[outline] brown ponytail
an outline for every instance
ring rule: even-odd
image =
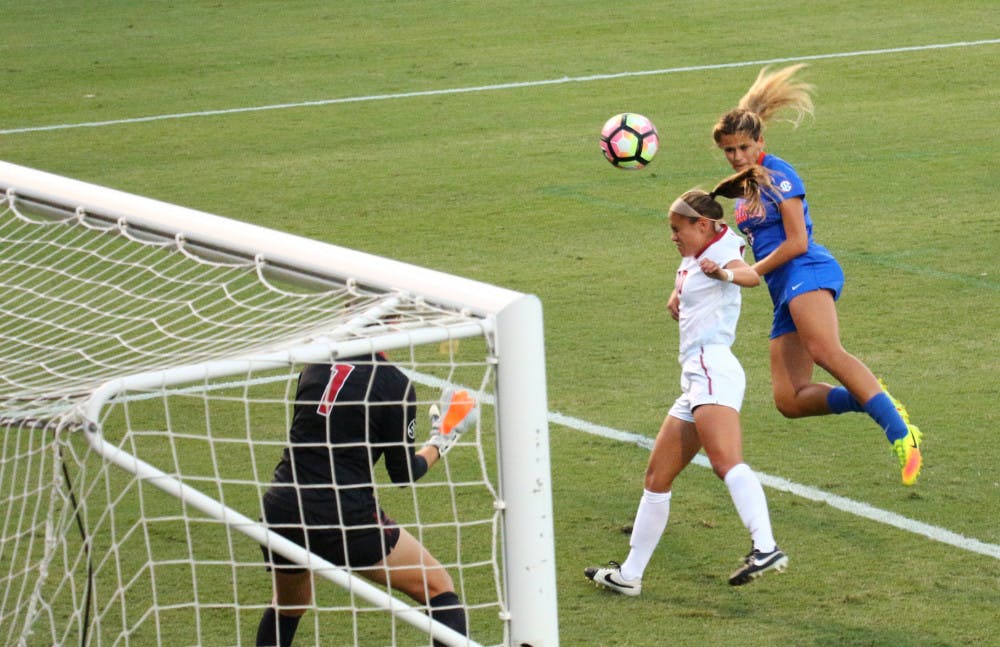
[[[720,181],[715,188],[711,191],[710,195],[720,195],[727,198],[734,199],[742,198],[746,201],[747,213],[763,215],[762,191],[774,188],[771,176],[767,169],[757,165],[753,165]]]

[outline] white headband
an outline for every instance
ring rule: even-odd
[[[685,201],[681,198],[677,198],[671,205],[669,209],[670,212],[674,212],[686,217],[695,218],[704,218],[706,217],[699,213]],[[709,218],[707,219],[711,220],[713,219]]]

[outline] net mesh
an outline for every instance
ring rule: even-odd
[[[444,327],[469,321],[465,314],[433,307],[403,295],[369,291],[351,279],[322,291],[302,291],[268,278],[263,258],[231,262],[214,261],[189,250],[182,235],[167,241],[140,238],[125,223],[108,223],[80,213],[75,218],[51,219],[25,213],[13,199],[0,200],[0,290],[4,294],[0,315],[4,320],[4,352],[0,358],[0,398],[5,412],[24,410],[26,414],[65,409],[107,380],[129,374],[287,348],[321,337],[328,338],[346,323],[381,306],[382,318],[368,322],[367,336],[382,331]],[[356,337],[357,330],[351,329],[332,336],[343,338]]]
[[[79,425],[79,408],[102,383],[124,376],[233,358],[288,355],[288,361],[258,366],[249,361],[244,373],[122,393],[101,411],[102,439],[253,520],[260,517],[260,499],[286,441],[299,369],[292,350],[321,341],[334,359],[338,343],[401,333],[411,341],[392,350],[392,360],[415,381],[421,411],[449,384],[464,384],[479,393],[484,409],[479,428],[414,487],[400,488],[376,469],[378,501],[399,524],[418,537],[447,568],[468,611],[473,639],[484,644],[504,643],[498,510],[493,419],[494,360],[487,327],[470,337],[468,313],[433,306],[403,294],[370,289],[349,278],[309,288],[269,273],[266,260],[207,255],[178,236],[167,240],[82,213],[58,218],[21,204],[9,194],[0,203],[0,329],[4,348],[0,363],[0,644],[253,644],[257,623],[272,594],[259,545],[231,524],[207,515],[96,455]],[[304,644],[428,644],[429,638],[379,607],[317,577],[315,603],[296,636]]]

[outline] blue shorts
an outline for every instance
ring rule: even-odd
[[[825,289],[831,292],[835,301],[839,298],[844,284],[844,274],[838,262],[831,256],[824,256],[820,258],[813,258],[804,256],[794,259],[784,266],[768,274],[765,278],[774,305],[773,322],[770,338],[772,339],[797,330],[789,310],[789,303],[796,297],[809,292]]]

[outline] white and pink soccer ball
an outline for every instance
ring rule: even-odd
[[[641,169],[651,162],[659,147],[659,138],[656,128],[650,119],[637,113],[621,113],[610,118],[604,125],[601,132],[600,143],[602,151],[606,159],[617,168],[632,170]]]

